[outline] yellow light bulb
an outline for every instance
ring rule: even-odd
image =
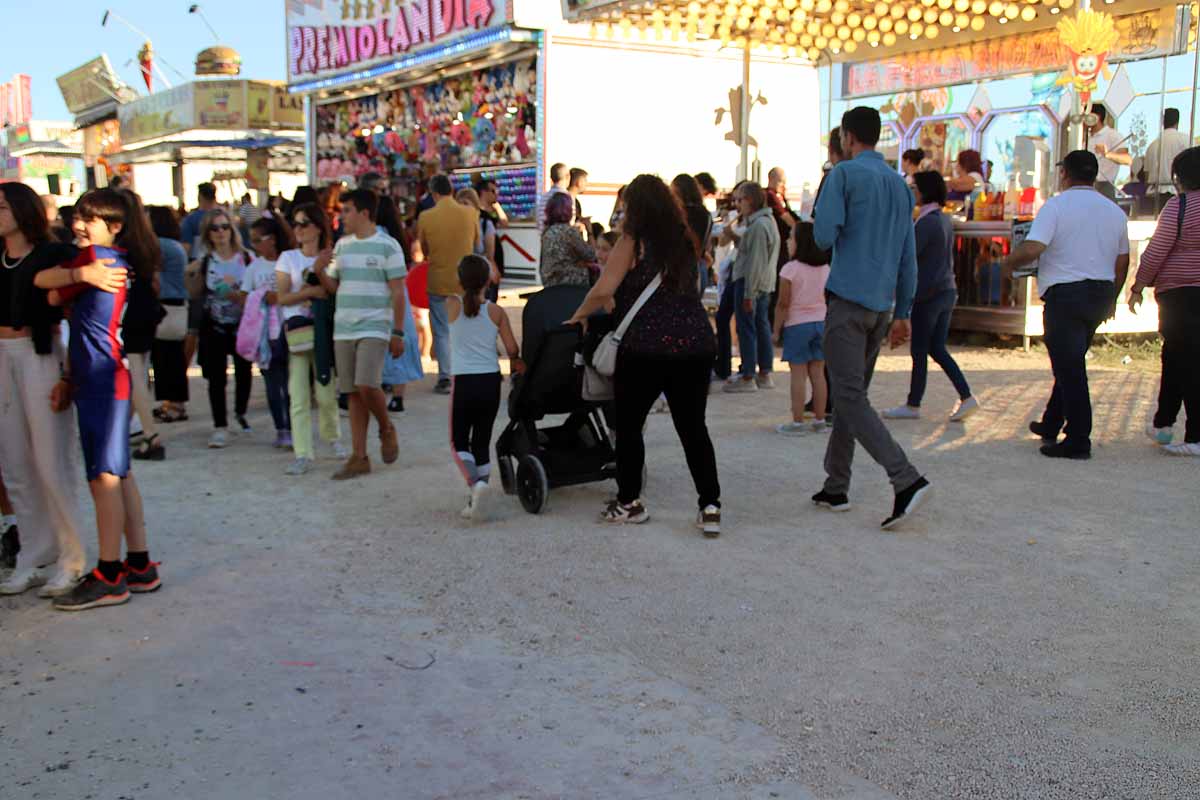
[[[939,14],[936,8],[930,8],[925,11],[923,18],[924,22],[928,24],[936,22],[939,17]]]
[[[744,31],[750,28],[750,20],[744,17],[739,17],[736,23],[736,28],[740,31]]]
[[[802,47],[807,48],[812,46],[814,40],[812,35],[805,33],[799,37],[799,43]]]
[[[843,47],[846,53],[853,53],[858,49],[858,45],[856,41],[852,40],[844,43]]]
[[[971,8],[972,13],[979,15],[986,13],[988,6],[988,0],[972,0]]]
[[[895,24],[893,29],[896,34],[901,35],[905,35],[909,29],[909,25],[907,19],[899,19]]]
[[[882,32],[888,32],[892,30],[894,23],[890,17],[883,17],[878,24],[878,29]]]
[[[913,38],[919,37],[924,32],[924,24],[919,21],[912,23],[909,30],[910,34]]]
[[[851,31],[849,27],[845,26],[842,26],[837,29],[837,37],[844,42],[851,37]]]
[[[805,28],[805,24],[803,18],[793,18],[790,25],[790,30],[793,32],[798,34],[803,32]]]
[[[863,42],[866,38],[866,31],[860,27],[861,28],[855,28],[852,32],[851,39],[856,42]]]
[[[821,29],[821,33],[824,37],[828,38],[832,38],[836,34],[836,30],[835,26],[830,23],[825,23]]]
[[[787,10],[782,8],[778,8],[780,9],[776,9],[775,14],[776,21],[780,23],[784,23],[788,22],[791,16]]]
[[[807,24],[806,29],[810,35],[815,36],[820,34],[821,27],[820,23],[815,20],[812,20]]]
[[[861,26],[862,22],[862,16],[857,12],[852,12],[846,16],[846,24],[853,28]]]
[[[867,40],[870,45],[875,46],[880,42],[881,36],[878,30],[872,30],[867,33]]]
[[[948,10],[952,8],[955,0],[938,0],[937,5],[940,9],[944,10]]]
[[[800,7],[803,11],[808,12],[814,11],[815,4],[815,0],[800,0]]]
[[[1059,6],[1064,9],[1072,7],[1074,3],[1074,0],[1059,0]]]
[[[907,17],[910,22],[914,22],[921,19],[923,13],[920,7],[916,6],[913,6],[908,9]]]
[[[904,18],[906,10],[901,4],[893,5],[890,11],[890,17],[894,20]]]
[[[850,10],[850,3],[846,0],[836,0],[834,7],[838,12],[845,14]]]
[[[873,12],[876,17],[888,16],[891,6],[886,2],[878,2],[874,5]]]
[[[819,50],[825,49],[829,42],[827,38],[823,36],[817,36],[814,40],[814,46]]]
[[[869,31],[874,30],[878,27],[878,21],[876,17],[872,15],[869,15],[862,20],[862,27]]]
[[[1007,19],[1012,20],[1017,19],[1020,15],[1020,7],[1014,3],[1010,3],[1005,8],[1004,15]]]
[[[943,12],[938,16],[938,21],[942,26],[949,27],[954,24],[955,16],[953,12],[948,10]]]
[[[1037,18],[1037,11],[1031,6],[1027,6],[1022,9],[1020,14],[1022,21],[1031,22]]]
[[[820,48],[812,47],[808,49],[807,53],[809,60],[815,62],[819,60],[820,54]]]
[[[830,0],[817,0],[816,8],[819,13],[824,14],[828,14],[833,6]]]
[[[925,31],[925,37],[931,40],[936,38],[940,35],[940,30],[938,26],[934,25],[927,27]]]
[[[789,30],[783,37],[784,42],[789,45],[794,45],[798,40],[797,34]]]
[[[970,0],[955,0],[954,5],[955,12],[964,13],[968,11],[971,5]]]
[[[773,17],[773,11],[769,8],[765,6],[760,7],[757,14],[757,18],[760,20],[767,20]]]
[[[988,12],[991,16],[996,17],[1003,15],[1004,11],[1004,4],[998,0],[993,0],[988,7]]]
[[[978,32],[984,30],[986,23],[985,17],[977,16],[972,18],[970,25],[970,27],[973,31]]]
[[[798,4],[797,0],[783,0],[783,8],[787,10],[791,11],[797,8]]]
[[[892,32],[888,32],[883,35],[882,40],[883,46],[893,46],[896,42],[896,35]]]
[[[966,14],[957,14],[954,18],[954,25],[961,29],[969,27],[970,23],[970,17]]]
[[[830,16],[830,22],[837,26],[844,24],[845,20],[845,16],[842,12],[834,11]]]

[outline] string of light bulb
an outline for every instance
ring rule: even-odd
[[[629,7],[596,17],[591,24],[596,38],[687,41],[716,40],[723,46],[743,48],[748,45],[792,57],[816,61],[826,52],[834,56],[855,53],[861,47],[891,47],[904,40],[936,40],[946,33],[982,33],[990,27],[1019,22],[1032,23],[1044,14],[1055,15],[1074,7],[1076,0],[661,0],[641,6]]]

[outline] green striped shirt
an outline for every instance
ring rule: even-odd
[[[399,244],[382,229],[377,227],[375,234],[365,240],[349,235],[340,239],[335,246],[328,274],[339,281],[334,322],[334,340],[354,340],[368,338],[390,340],[392,327],[402,327],[403,320],[393,325],[392,296],[388,281],[406,277],[407,272],[403,252]]]

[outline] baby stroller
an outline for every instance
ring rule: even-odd
[[[543,512],[551,488],[616,479],[616,453],[600,411],[600,405],[582,400],[581,332],[576,326],[562,326],[546,332],[535,359],[509,396],[509,422],[496,443],[497,464],[504,492],[517,495],[526,512],[537,514]],[[558,426],[538,428],[537,423],[547,415],[567,414],[567,419]]]

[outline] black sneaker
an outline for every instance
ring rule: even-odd
[[[1041,454],[1050,458],[1061,458],[1075,460],[1088,460],[1092,457],[1090,450],[1081,450],[1069,447],[1065,442],[1061,443],[1051,443],[1043,445],[1040,449]]]
[[[137,593],[151,593],[161,587],[162,582],[157,570],[158,562],[150,562],[144,570],[139,571],[131,567],[127,561],[123,564],[126,571],[126,583],[130,592]]]
[[[78,611],[105,606],[122,604],[130,600],[130,592],[123,572],[115,582],[108,582],[97,569],[93,569],[71,592],[54,600],[53,605],[56,609],[66,611]]]
[[[1057,440],[1057,431],[1051,431],[1049,427],[1043,422],[1035,420],[1029,423],[1029,431],[1042,439],[1043,443],[1048,444],[1054,444]]]
[[[619,524],[640,524],[646,522],[649,518],[648,512],[640,499],[626,505],[616,500],[609,501],[605,510],[601,515],[601,520],[608,523]]]
[[[908,488],[896,494],[893,512],[891,516],[881,523],[881,529],[890,530],[906,519],[918,509],[928,497],[932,490],[932,486],[923,476]]]
[[[699,511],[696,524],[706,538],[716,538],[720,536],[721,512],[720,508],[714,505],[708,505]]]
[[[252,429],[245,416],[240,414],[235,416],[243,434],[252,434]]]
[[[15,569],[16,557],[20,550],[20,544],[18,527],[14,524],[6,529],[0,536],[0,568]]]
[[[452,385],[450,379],[439,379],[436,384],[433,391],[437,394],[446,395],[450,394]]]
[[[404,412],[405,410],[403,398],[398,396],[393,396],[390,400],[387,407],[389,412],[397,413]]]
[[[822,490],[812,497],[812,501],[816,506],[836,512],[845,512],[851,509],[847,494],[835,494]]]

